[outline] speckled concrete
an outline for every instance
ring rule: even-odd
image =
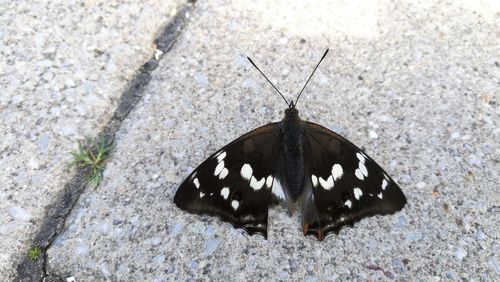
[[[74,276],[77,281],[118,280],[153,281],[176,280],[347,280],[498,280],[500,271],[499,219],[498,164],[500,130],[498,125],[500,76],[499,9],[494,0],[471,4],[467,1],[443,2],[435,5],[433,1],[380,1],[334,2],[320,6],[282,1],[248,3],[244,1],[205,1],[197,4],[189,26],[160,64],[142,101],[124,123],[117,137],[116,151],[106,170],[104,183],[95,190],[85,193],[67,222],[66,231],[58,236],[48,254],[48,270],[62,277]],[[366,219],[322,242],[302,236],[297,215],[290,218],[282,208],[271,209],[269,239],[251,237],[214,218],[187,214],[176,208],[172,201],[176,189],[189,172],[215,150],[256,126],[281,119],[285,104],[243,57],[250,55],[288,97],[295,96],[326,46],[332,49],[299,103],[302,118],[322,124],[337,131],[362,147],[385,168],[401,186],[408,199],[408,205],[396,215]]]
[[[74,171],[66,169],[71,158],[70,151],[76,149],[76,141],[86,136],[95,136],[110,118],[123,90],[136,71],[155,51],[153,40],[162,27],[175,12],[181,1],[142,1],[140,5],[133,1],[86,1],[77,2],[45,1],[3,1],[0,5],[0,108],[0,184],[0,280],[5,281],[13,277],[16,264],[25,254],[44,217],[45,208],[53,202]]]

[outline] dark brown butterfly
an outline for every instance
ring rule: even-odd
[[[297,202],[301,208],[303,235],[312,235],[322,241],[329,233],[337,233],[345,226],[351,226],[362,218],[377,215],[391,214],[402,209],[406,203],[406,198],[398,186],[381,167],[360,149],[341,136],[320,125],[301,120],[295,107],[302,92],[328,51],[327,49],[295,101],[288,102],[249,57],[248,59],[279,93],[288,105],[283,120],[260,127],[240,137],[216,152],[195,169],[180,186],[173,200],[178,207],[188,212],[213,215],[231,223],[235,228],[242,228],[250,234],[260,233],[267,238],[268,211],[270,205],[281,202],[286,203],[291,214]]]

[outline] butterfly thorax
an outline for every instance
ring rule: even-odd
[[[283,137],[284,143],[283,143],[291,154],[297,155],[301,152],[302,136],[303,136],[302,132],[303,128],[302,121],[298,115],[298,110],[293,107],[290,107],[285,110],[285,117],[282,121],[282,131],[281,133]]]
[[[301,194],[304,180],[304,159],[302,146],[303,130],[303,123],[298,114],[298,110],[293,107],[288,107],[285,112],[285,117],[281,123],[281,133],[283,140],[283,162],[284,178],[285,185],[284,185],[294,200]]]

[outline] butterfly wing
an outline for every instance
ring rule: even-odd
[[[346,139],[322,126],[305,121],[305,140],[303,144],[305,167],[305,178],[304,191],[302,199],[302,222],[304,235],[313,235],[321,240],[330,233],[338,233],[340,229],[347,225],[351,226],[362,218],[377,215],[391,214],[402,209],[406,203],[406,198],[398,186],[381,167],[360,149]]]
[[[224,147],[211,156],[195,169],[179,187],[174,198],[174,203],[183,210],[193,213],[217,215],[237,228],[242,228],[250,234],[259,233],[267,237],[267,228],[268,208],[272,201],[271,191],[278,161],[280,156],[280,136],[278,123],[272,123],[256,129],[240,137]]]

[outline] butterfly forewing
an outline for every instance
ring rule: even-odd
[[[192,172],[179,188],[174,199],[175,204],[182,209],[189,212],[214,215],[218,215],[224,220],[230,222],[235,228],[244,228],[249,234],[259,233],[267,237],[267,225],[268,209],[272,200],[271,191],[276,172],[277,163],[280,156],[280,146],[281,142],[277,123],[272,123],[247,133],[224,147],[211,156]]]
[[[397,185],[378,164],[369,157],[360,149],[341,136],[317,124],[305,122],[304,127],[305,140],[303,148],[305,157],[306,176],[304,187],[304,195],[302,204],[303,214],[303,226],[305,234],[312,234],[321,240],[331,232],[337,233],[343,227],[354,223],[367,216],[389,214],[402,209],[406,202],[405,196]]]

